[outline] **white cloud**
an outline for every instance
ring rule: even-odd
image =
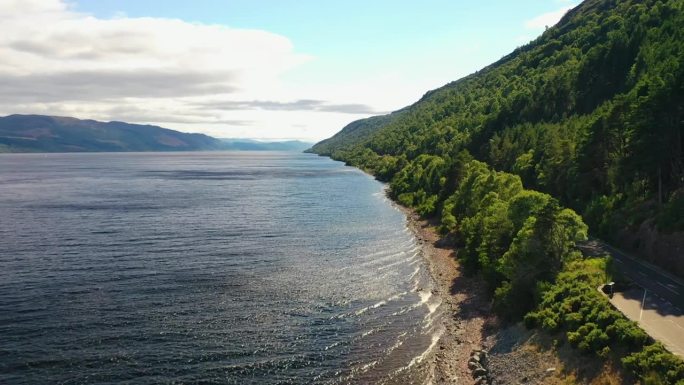
[[[58,0],[2,0],[0,3],[0,17],[5,18],[13,17],[21,14],[21,12],[29,12],[33,14],[57,12],[65,11],[67,7],[62,1]]]
[[[281,75],[313,58],[297,52],[289,38],[265,31],[229,28],[225,26],[191,23],[175,19],[118,17],[110,19],[101,19],[74,11],[65,2],[56,0],[0,0],[0,58],[0,114],[23,113],[40,113],[153,124],[222,136],[285,136],[322,138],[353,118],[373,113],[374,109],[355,98],[335,100],[322,99],[310,100],[306,95],[283,84]],[[315,126],[325,124],[327,132],[316,134]],[[216,101],[224,102],[227,108],[216,105]]]
[[[547,27],[551,27],[557,23],[567,12],[569,10],[575,7],[575,5],[571,5],[569,6],[565,6],[555,11],[549,12],[538,16],[526,21],[524,26],[529,29],[539,29]]]
[[[340,67],[333,68],[314,57],[299,52],[288,38],[268,31],[239,29],[160,18],[134,18],[121,14],[107,20],[74,11],[65,0],[0,0],[0,115],[16,113],[35,113],[154,124],[190,132],[201,132],[220,137],[237,137],[322,139],[330,136],[353,120],[400,108],[418,100],[424,93],[470,72],[484,64],[468,61],[474,54],[461,46],[462,56],[440,61],[429,58],[403,66],[387,66],[379,72],[366,71],[352,78],[339,76]],[[319,77],[308,73],[313,68],[319,71]],[[407,67],[420,69],[412,73]]]

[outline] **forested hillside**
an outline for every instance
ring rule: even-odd
[[[634,381],[646,384],[684,384],[684,362],[646,335],[636,324],[614,309],[595,288],[612,279],[609,258],[583,258],[575,246],[590,233],[639,250],[670,270],[684,274],[681,252],[684,247],[684,136],[684,0],[587,0],[564,16],[562,20],[535,40],[481,71],[426,94],[419,102],[391,114],[353,122],[333,137],[315,145],[311,150],[361,168],[390,183],[390,196],[423,215],[437,218],[442,232],[457,243],[460,262],[468,271],[479,274],[491,290],[494,308],[502,319],[524,319],[526,326],[540,328],[582,352],[610,362],[619,362]]]
[[[581,214],[592,234],[637,249],[672,271],[684,275],[684,262],[675,248],[684,245],[684,153],[684,0],[588,0],[566,14],[561,21],[532,42],[480,71],[428,93],[417,103],[389,115],[353,122],[333,137],[314,146],[311,151],[358,166],[391,183],[391,192],[395,198],[427,215],[437,215],[444,219],[444,231],[456,231],[458,218],[451,202],[464,172],[463,159],[472,156],[495,170],[515,174],[525,188],[546,193]],[[642,244],[637,235],[644,228],[651,237],[667,238],[673,250]]]

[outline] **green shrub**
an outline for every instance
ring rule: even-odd
[[[524,322],[525,326],[529,329],[531,329],[537,326],[538,324],[539,317],[538,313],[534,312],[530,312],[524,316]]]
[[[608,358],[611,352],[611,350],[609,346],[605,346],[598,352],[598,356],[604,359]]]
[[[529,327],[539,327],[551,331],[564,330],[568,342],[584,353],[595,354],[604,360],[614,352],[633,352],[622,359],[623,366],[645,382],[648,376],[649,383],[654,383],[675,384],[684,378],[684,362],[678,357],[667,351],[659,344],[646,345],[652,340],[636,323],[629,320],[619,312],[612,309],[606,297],[599,293],[596,288],[600,282],[605,282],[606,276],[604,270],[607,263],[593,259],[569,262],[557,277],[553,285],[543,287],[540,301],[536,309],[525,316],[525,324]]]
[[[623,365],[641,378],[645,379],[652,376],[656,372],[665,383],[674,384],[684,380],[684,362],[678,357],[667,351],[662,344],[656,342],[647,346],[639,352],[633,353],[622,359]]]
[[[567,313],[564,318],[564,322],[570,330],[571,329],[575,330],[580,327],[583,321],[583,318],[581,314],[576,312],[570,312],[572,313]]]

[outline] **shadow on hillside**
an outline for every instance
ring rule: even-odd
[[[454,316],[463,320],[474,318],[490,318],[492,314],[491,303],[485,282],[477,275],[469,275],[463,266],[459,264],[457,268],[458,270],[458,276],[454,279],[450,288],[450,294],[461,298],[459,308]],[[456,258],[457,252],[453,252],[451,257]]]

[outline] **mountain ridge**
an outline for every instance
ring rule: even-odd
[[[226,138],[218,139],[201,133],[187,133],[147,124],[136,124],[119,121],[104,122],[91,119],[80,119],[72,117],[29,114],[13,114],[0,118],[0,153],[5,152],[121,152],[144,151],[205,151],[214,150],[237,151],[302,151],[311,146],[311,143],[295,140],[272,141]]]
[[[439,215],[448,196],[454,163],[459,153],[465,152],[501,171],[513,173],[521,178],[525,187],[551,194],[567,206],[581,213],[594,233],[684,275],[684,260],[675,250],[684,248],[684,237],[668,238],[653,236],[654,232],[671,234],[684,231],[684,73],[684,4],[675,0],[620,1],[606,0],[587,0],[566,13],[559,22],[534,40],[479,71],[428,92],[417,102],[391,114],[352,122],[334,136],[312,146],[311,152],[329,156],[367,170],[397,189],[401,184],[396,178],[422,156],[435,157],[445,162],[445,166],[436,171],[435,180],[444,177],[448,185],[412,183],[401,193],[412,194],[415,207],[434,199],[431,215]]]
[[[222,142],[207,135],[195,133],[185,133],[153,125],[134,124],[117,121],[103,122],[90,119],[79,119],[65,116],[29,115],[14,114],[0,118],[0,152],[66,152],[137,151],[174,151],[217,150],[222,148]]]

